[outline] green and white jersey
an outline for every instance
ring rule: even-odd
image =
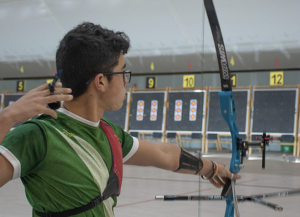
[[[87,204],[101,195],[106,186],[109,175],[112,165],[112,158],[110,146],[107,138],[103,131],[99,126],[99,122],[95,123],[82,118],[62,108],[57,111],[58,119],[54,119],[50,116],[46,115],[42,115],[35,119],[24,123],[20,126],[8,133],[0,147],[0,153],[13,165],[14,169],[13,180],[20,177],[25,187],[25,192],[28,200],[32,207],[41,212],[59,212],[76,208]],[[114,124],[108,120],[104,119],[112,128],[117,135],[122,146],[123,158],[123,162],[127,161],[137,151],[139,144],[137,138],[133,137],[128,134],[120,127]],[[114,216],[113,209],[117,202],[116,197],[112,197],[92,209],[80,214],[74,216],[79,217],[87,217],[98,216],[109,217]],[[37,216],[34,212],[32,216]]]

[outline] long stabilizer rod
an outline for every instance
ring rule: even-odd
[[[237,198],[237,202],[241,202],[250,201],[266,206],[276,211],[283,211],[283,208],[280,206],[260,199],[279,197],[285,197],[300,194],[300,189],[293,189],[295,190],[291,190],[278,192],[259,194],[255,195],[245,196],[238,195]],[[200,201],[198,200],[205,201],[221,201],[226,200],[226,197],[217,195],[206,195],[202,196],[196,195],[183,195],[179,196],[173,195],[165,195],[163,196],[156,196],[154,200],[172,201],[179,201],[177,200],[184,201]]]

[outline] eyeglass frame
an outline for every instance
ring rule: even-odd
[[[108,75],[119,74],[123,74],[123,80],[125,84],[129,84],[131,80],[131,71],[129,70],[124,70],[123,72],[119,72],[103,73],[99,73],[94,76],[86,82],[86,86],[87,85],[90,83],[91,83],[91,81],[95,79],[95,77],[99,74]],[[129,73],[130,75],[128,83],[126,83],[125,78],[125,73]]]

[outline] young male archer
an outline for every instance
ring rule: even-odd
[[[122,154],[122,162],[129,165],[152,166],[182,173],[202,175],[209,179],[217,188],[223,186],[225,178],[240,179],[240,175],[234,175],[221,164],[197,158],[175,145],[161,142],[152,143],[132,137],[121,128],[102,116],[106,110],[114,111],[121,108],[124,100],[126,91],[125,86],[130,82],[131,72],[127,70],[124,57],[130,46],[129,38],[122,32],[115,32],[94,24],[84,22],[67,33],[61,41],[57,50],[56,57],[57,69],[62,69],[61,81],[64,88],[56,88],[53,96],[47,85],[43,85],[31,91],[19,100],[2,111],[0,117],[0,187],[12,179],[21,178],[25,188],[27,198],[33,209],[33,216],[85,216],[113,216],[113,209],[116,205],[117,200],[111,177],[111,172],[114,167],[112,163],[115,159],[112,150],[109,138],[103,127],[99,127],[101,119],[107,124],[117,138]],[[64,107],[54,111],[46,108],[46,104],[60,100],[64,100]],[[26,122],[12,131],[7,133],[16,122],[24,121],[40,113],[45,113],[36,119]],[[106,195],[104,200],[103,192],[113,192]]]

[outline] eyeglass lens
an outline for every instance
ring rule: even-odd
[[[130,82],[130,77],[131,77],[130,73],[125,71],[124,74],[124,80],[126,84],[129,84]]]

